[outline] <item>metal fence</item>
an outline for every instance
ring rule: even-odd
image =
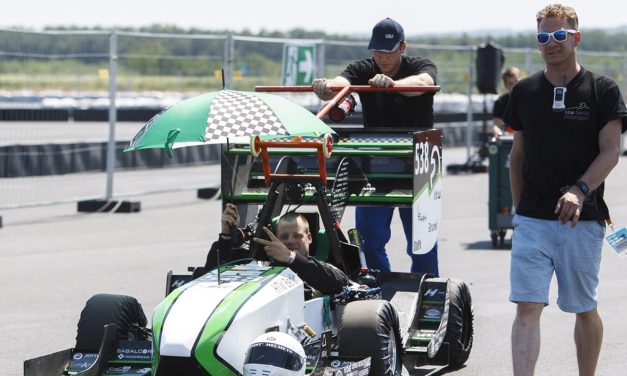
[[[125,173],[121,155],[123,146],[143,124],[128,116],[118,121],[124,109],[134,110],[163,108],[189,96],[226,87],[239,90],[254,90],[255,85],[276,85],[280,83],[282,52],[285,44],[308,44],[316,47],[314,76],[335,76],[350,62],[368,56],[366,41],[311,40],[255,37],[238,35],[163,34],[120,31],[57,31],[35,32],[0,30],[0,109],[29,113],[29,118],[42,109],[50,110],[47,119],[58,117],[58,121],[36,121],[2,120],[0,127],[0,209],[77,201],[89,198],[109,198],[167,190],[199,188],[208,184],[202,175],[188,182],[170,181],[171,168],[155,169],[146,186],[134,186],[132,191],[114,183],[114,177]],[[436,97],[435,111],[466,113],[464,123],[456,125],[463,129],[467,150],[476,143],[479,123],[472,113],[482,112],[485,97],[477,94],[474,82],[476,46],[447,46],[410,44],[406,54],[430,58],[438,66],[441,91]],[[588,69],[615,78],[623,92],[627,92],[627,53],[603,53],[579,50],[579,59]],[[530,74],[545,65],[536,49],[504,49],[505,65],[517,65]],[[40,170],[51,162],[82,167],[79,173],[73,173],[77,183],[69,187],[59,183],[59,174],[68,174],[62,170],[54,175],[44,175]],[[305,105],[314,108],[321,105],[312,93],[296,99]],[[21,176],[1,175],[10,163],[17,163],[22,171]],[[191,158],[187,168],[198,168],[208,162]],[[202,152],[218,161],[216,148]],[[487,96],[489,109],[495,96]],[[98,111],[107,115],[102,119],[94,114]],[[164,162],[163,166],[176,166],[176,160],[172,163]]]

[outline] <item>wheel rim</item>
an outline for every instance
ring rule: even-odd
[[[398,353],[397,355],[396,336],[394,330],[391,330],[389,338],[391,339],[388,343],[388,350],[390,362],[390,367],[391,375],[396,375],[397,371],[397,359]]]

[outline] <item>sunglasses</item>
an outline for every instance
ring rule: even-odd
[[[564,42],[567,38],[568,34],[576,34],[577,31],[572,29],[561,29],[553,32],[541,32],[537,33],[536,37],[539,44],[547,44],[552,36],[555,41],[560,42]]]

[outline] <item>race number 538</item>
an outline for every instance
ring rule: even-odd
[[[431,151],[429,142],[417,142],[415,145],[415,158],[414,169],[415,167],[414,175],[430,174],[430,188],[432,188],[434,183],[434,178],[441,173],[442,167],[440,161],[440,151],[438,145],[433,145]]]
[[[415,144],[415,174],[417,175],[427,173],[429,168],[429,142],[419,142]]]

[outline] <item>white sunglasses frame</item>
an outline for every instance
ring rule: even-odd
[[[571,29],[566,29],[562,28],[551,32],[540,32],[536,33],[536,42],[541,45],[545,45],[549,43],[551,38],[557,42],[560,43],[566,42],[568,34],[573,34],[574,36],[577,32],[577,30]],[[566,32],[566,37],[565,39],[560,41],[555,38],[555,33],[561,31]],[[540,34],[547,34],[548,36],[547,41],[543,43],[541,43],[538,39],[538,38]]]

